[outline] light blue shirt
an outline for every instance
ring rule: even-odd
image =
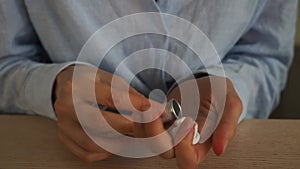
[[[4,113],[17,113],[36,114],[55,119],[55,114],[51,100],[53,84],[58,73],[66,67],[74,63],[83,45],[93,33],[106,24],[120,17],[141,12],[160,12],[175,15],[190,21],[205,33],[212,42],[221,58],[227,78],[231,79],[243,103],[244,108],[241,118],[267,118],[270,113],[279,102],[280,94],[285,85],[289,67],[292,63],[297,5],[297,0],[161,0],[157,2],[153,0],[0,0],[0,111]],[[133,50],[152,47],[165,48],[166,42],[169,50],[177,54],[184,50],[188,65],[200,70],[204,67],[200,64],[195,66],[194,56],[176,42],[171,40],[167,41],[162,37],[152,35],[145,41],[145,36],[136,36],[123,42],[120,46],[123,50],[116,49],[100,68],[110,71],[114,69],[110,63],[116,63]],[[160,72],[147,72],[139,77],[145,84],[149,90],[159,88],[165,91],[164,86],[169,79]],[[139,90],[146,95],[147,91]]]

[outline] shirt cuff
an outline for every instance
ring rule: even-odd
[[[42,116],[55,120],[57,120],[56,114],[53,107],[52,96],[53,86],[55,82],[57,75],[63,70],[69,66],[77,64],[90,65],[90,64],[79,62],[66,62],[68,63],[56,64],[42,64],[42,65],[35,68],[28,76],[25,86],[24,91],[25,95],[25,101],[24,102],[29,109],[36,114]]]

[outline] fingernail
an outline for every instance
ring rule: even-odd
[[[193,141],[193,145],[198,144],[200,140],[200,135],[198,131],[198,125],[195,121],[194,123],[195,124],[194,127],[194,134]]]

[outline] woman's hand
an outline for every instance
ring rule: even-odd
[[[210,106],[215,107],[213,111],[219,109],[215,106],[221,105],[216,102],[224,101],[225,105],[220,123],[210,139],[202,144],[192,145],[193,135],[193,128],[189,132],[185,138],[175,147],[175,152],[178,165],[180,169],[190,169],[197,168],[199,164],[203,161],[206,155],[211,147],[212,146],[214,151],[216,155],[220,155],[224,153],[229,142],[235,135],[238,124],[238,121],[242,112],[242,103],[231,81],[227,78],[214,76],[197,79],[198,88],[200,95],[200,109],[196,121],[199,126],[199,131],[201,131],[209,111]],[[211,83],[221,84],[226,80],[226,101],[217,98],[213,99],[211,88]],[[178,87],[170,94],[169,98],[176,98],[180,101],[180,93]],[[191,119],[187,119],[183,126],[181,130],[188,127],[193,126],[193,122]]]
[[[191,169],[198,168],[199,165],[204,159],[211,147],[213,147],[214,151],[218,156],[224,153],[229,141],[234,137],[238,123],[238,120],[242,111],[242,103],[233,86],[232,82],[226,78],[214,76],[213,76],[196,79],[200,96],[200,109],[196,120],[199,132],[201,131],[211,106],[214,107],[209,113],[216,113],[220,114],[220,112],[210,112],[212,111],[221,110],[215,107],[219,105],[217,101],[225,101],[225,105],[220,123],[210,139],[205,142],[206,143],[193,145],[192,142],[194,134],[194,120],[188,117],[182,124],[175,138],[175,142],[177,138],[184,138],[174,148],[160,155],[165,158],[172,158],[176,157],[178,165],[180,169]],[[143,125],[143,126],[135,124],[135,128],[141,128],[140,131],[145,131],[144,136],[147,137],[152,137],[160,134],[166,131],[161,118],[157,118],[157,119],[149,123]],[[211,87],[211,83],[218,84],[224,84],[224,79],[226,82],[226,100],[222,100],[214,99],[218,96],[212,96]],[[156,145],[161,146],[170,146],[174,141],[170,137],[166,136],[157,142]],[[168,97],[169,99],[174,98],[179,101],[181,100],[180,91],[178,87],[172,91]],[[186,85],[192,81],[185,81]]]
[[[119,108],[126,111],[133,111],[131,106],[129,106],[127,96],[129,95],[131,103],[138,111],[143,111],[149,108],[150,104],[148,100],[142,95],[132,88],[120,77],[114,77],[116,81],[112,86],[111,83],[113,75],[107,72],[88,66],[81,66],[81,65],[75,68],[78,69],[77,79],[80,79],[80,82],[73,83],[73,76],[74,66],[68,67],[57,76],[54,91],[55,96],[54,107],[57,114],[57,121],[60,139],[69,150],[82,159],[88,162],[91,162],[101,160],[108,158],[111,154],[100,147],[90,139],[83,129],[77,118],[74,106],[81,112],[84,112],[89,121],[92,123],[95,118],[97,118],[99,110],[96,105],[100,105],[105,106],[111,109]],[[101,112],[106,121],[117,131],[125,135],[133,135],[133,123],[130,119],[130,117],[125,117],[122,115],[102,110]],[[95,86],[96,99],[96,103],[93,102],[93,95],[89,92],[91,86]],[[113,88],[116,92],[117,98],[112,98],[111,88]],[[109,131],[104,125],[98,133]],[[72,96],[72,89],[76,90],[76,96]],[[92,76],[96,73],[96,79]],[[129,87],[129,93],[126,91]],[[76,100],[72,97],[77,97]]]

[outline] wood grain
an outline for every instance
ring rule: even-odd
[[[5,116],[0,116],[0,169],[103,169],[118,169],[122,168],[143,169],[154,169],[158,168],[165,169],[171,169],[176,168],[176,160],[165,160],[157,157],[145,159],[130,159],[115,156],[104,161],[88,164],[83,162],[67,151],[59,141],[57,135],[57,130],[55,122],[41,117],[31,116]],[[243,169],[275,169],[300,169],[300,121],[292,120],[246,120],[240,124],[236,137],[230,144],[226,152],[223,156],[219,157],[210,152],[207,159],[198,167],[208,169],[230,169],[234,168]]]

